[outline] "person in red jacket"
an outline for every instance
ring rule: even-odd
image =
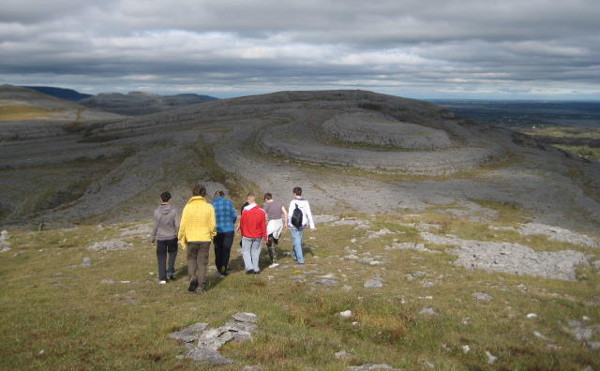
[[[262,241],[267,241],[267,232],[266,223],[267,217],[264,210],[257,206],[256,201],[256,196],[250,192],[247,197],[247,201],[248,205],[243,208],[240,221],[240,229],[242,237],[242,254],[247,274],[260,274],[259,262],[262,245]]]

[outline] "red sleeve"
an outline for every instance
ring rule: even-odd
[[[244,236],[245,220],[244,215],[245,213],[243,210],[240,217],[240,232],[242,236]]]
[[[266,212],[265,213],[263,209],[264,216],[262,219],[262,229],[265,241],[266,240],[268,239],[267,229],[267,225],[266,221],[267,217]]]

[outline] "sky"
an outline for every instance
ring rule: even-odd
[[[499,99],[573,99],[600,100],[600,2],[596,0],[351,0],[142,0],[1,0],[0,5],[0,83],[19,85],[45,85],[73,88],[86,93],[144,91],[162,94],[195,93],[226,97],[286,90],[359,89],[415,98]]]

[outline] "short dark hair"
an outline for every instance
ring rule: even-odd
[[[193,192],[193,196],[202,196],[202,197],[206,196],[206,190],[205,186],[200,184],[196,184],[193,189],[192,194]]]
[[[225,195],[224,191],[220,190],[219,190],[214,193],[213,198],[215,198],[219,196],[222,197],[226,196]]]
[[[302,188],[300,187],[294,187],[293,190],[293,194],[299,196],[303,195],[302,194]]]
[[[264,200],[269,200],[273,199],[273,197],[271,193],[265,193],[264,196]]]
[[[162,193],[161,193],[160,197],[162,202],[167,202],[172,198],[170,192],[166,191]]]

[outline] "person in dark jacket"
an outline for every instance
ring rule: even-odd
[[[260,274],[259,264],[262,242],[267,240],[267,217],[265,212],[256,203],[256,196],[250,193],[247,197],[248,204],[243,211],[240,220],[240,228],[242,236],[242,254],[247,274]]]
[[[163,192],[160,197],[161,203],[154,212],[154,226],[151,237],[152,244],[156,243],[156,252],[158,264],[158,277],[160,285],[167,283],[167,277],[172,280],[175,280],[175,262],[178,250],[178,244],[177,235],[179,228],[179,219],[177,215],[177,211],[170,205],[171,195],[169,192]],[[167,266],[167,254],[168,256],[168,269]]]

